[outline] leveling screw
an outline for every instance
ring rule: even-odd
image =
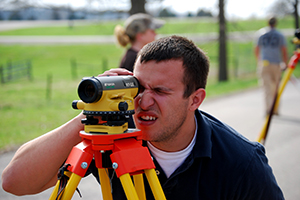
[[[88,166],[89,165],[85,162],[82,162],[81,165],[82,169],[86,169]]]
[[[118,165],[115,161],[112,165],[113,170],[114,169],[117,169],[118,167]]]

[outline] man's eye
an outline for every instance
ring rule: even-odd
[[[159,88],[158,88],[154,90],[157,94],[164,94],[167,93],[163,90]]]
[[[155,92],[158,93],[162,93],[162,90],[160,89],[155,89]]]

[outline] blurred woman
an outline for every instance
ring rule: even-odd
[[[124,68],[132,72],[136,57],[139,50],[146,44],[155,40],[156,34],[155,30],[163,26],[165,22],[161,20],[153,18],[150,15],[142,13],[131,15],[125,22],[124,28],[120,25],[116,26],[114,31],[118,44],[125,48],[128,45],[130,45],[122,59],[119,67]]]

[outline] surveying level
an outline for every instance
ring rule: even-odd
[[[144,185],[143,174],[145,173],[155,199],[166,199],[155,171],[155,166],[147,147],[142,147],[142,132],[137,129],[128,129],[128,124],[127,120],[130,115],[134,114],[134,98],[139,94],[139,82],[134,76],[104,76],[102,77],[95,77],[83,78],[78,87],[78,94],[81,100],[73,101],[72,106],[75,109],[81,109],[86,118],[81,121],[84,125],[84,130],[79,133],[82,140],[78,145],[74,146],[65,163],[59,172],[58,181],[49,199],[53,200],[60,199],[71,199],[82,177],[84,177],[93,159],[98,170],[102,193],[104,200],[109,200],[113,199],[108,168],[113,169],[120,180],[127,199],[133,200],[146,199]],[[133,176],[134,184],[132,181],[131,176]]]
[[[263,144],[265,144],[265,142],[269,128],[273,114],[273,111],[277,109],[279,105],[279,101],[282,94],[286,85],[290,78],[300,58],[300,29],[296,29],[292,43],[296,45],[296,50],[290,60],[288,64],[287,69],[284,74],[282,79],[280,82],[279,87],[275,96],[271,109],[269,114],[267,115],[266,120],[260,133],[257,139],[257,141]]]

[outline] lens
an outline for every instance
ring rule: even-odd
[[[95,89],[94,85],[90,84],[88,84],[85,89],[84,92],[85,90],[85,94],[88,98],[92,98],[95,94]]]
[[[101,82],[97,79],[93,77],[91,78],[86,78],[82,80],[78,87],[78,94],[81,100],[86,103],[91,103],[96,102],[101,98],[102,94],[102,87]]]

